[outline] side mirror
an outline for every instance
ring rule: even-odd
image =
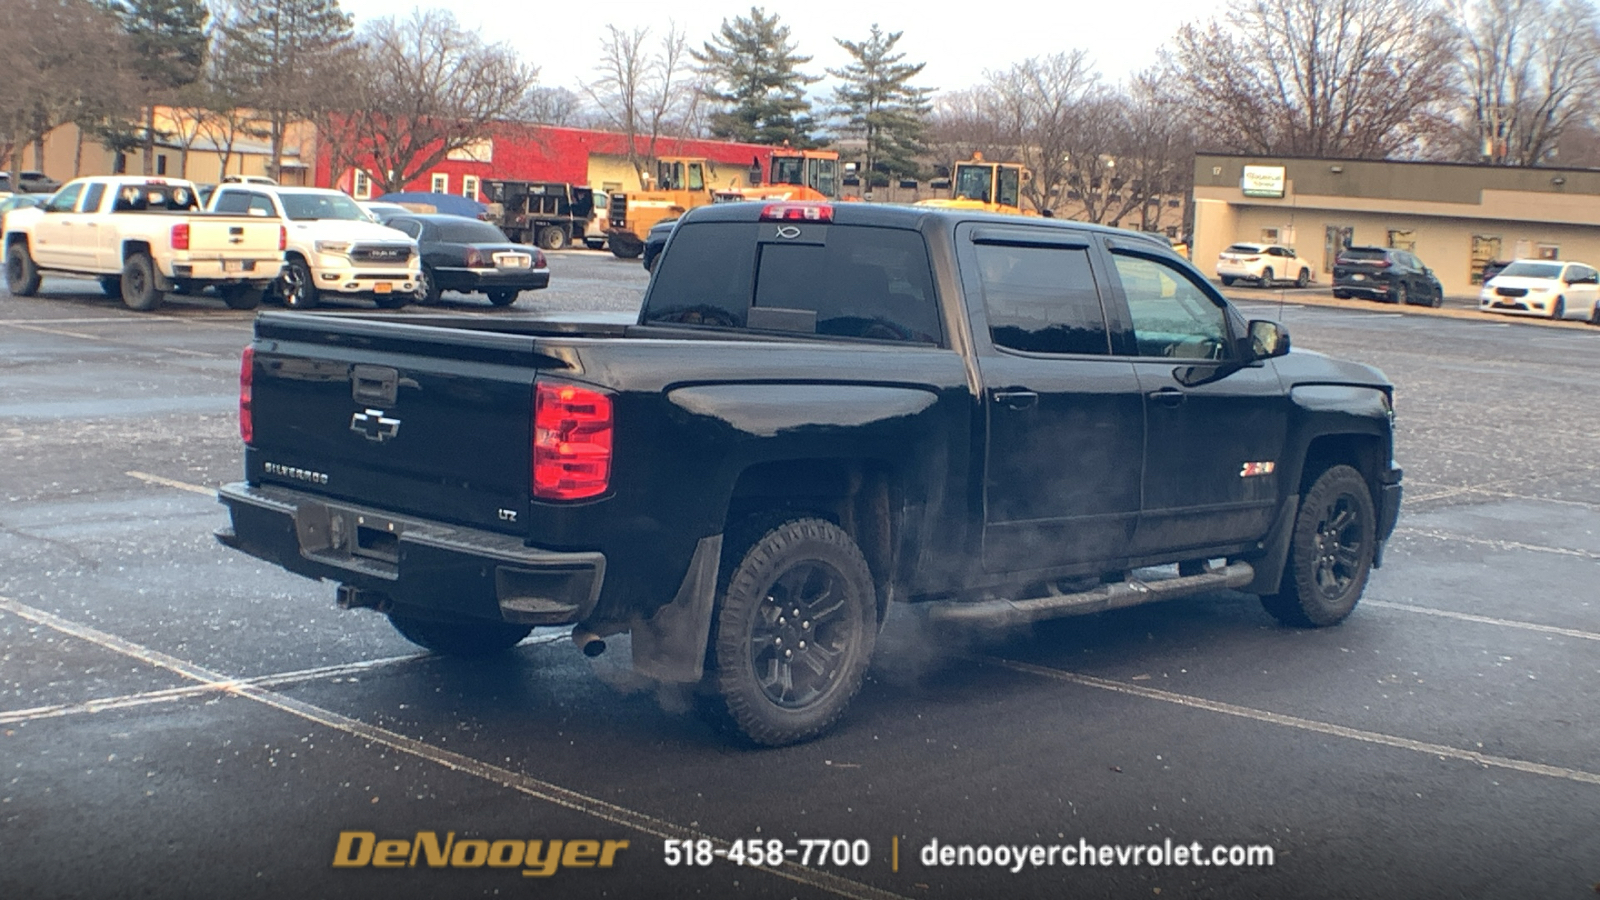
[[[1269,320],[1251,320],[1248,324],[1248,335],[1245,342],[1248,356],[1254,360],[1268,359],[1284,356],[1290,351],[1290,336],[1287,330],[1277,322]]]

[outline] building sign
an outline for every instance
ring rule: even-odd
[[[449,151],[446,158],[452,161],[460,161],[489,163],[493,161],[493,139],[482,139],[473,142],[464,147]]]
[[[1247,165],[1243,167],[1242,188],[1245,197],[1261,197],[1280,198],[1284,197],[1286,179],[1285,168],[1281,166]]]

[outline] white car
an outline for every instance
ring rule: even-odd
[[[1231,286],[1236,280],[1251,280],[1264,288],[1276,281],[1293,281],[1297,287],[1304,287],[1312,281],[1315,268],[1311,262],[1299,257],[1293,248],[1276,244],[1236,243],[1226,248],[1219,256],[1216,272],[1223,286]]]
[[[1579,262],[1523,259],[1514,261],[1483,285],[1479,298],[1479,311],[1547,317],[1554,319],[1577,318],[1600,324],[1600,273],[1593,267]]]
[[[383,308],[398,308],[410,301],[420,279],[421,261],[416,242],[409,235],[373,222],[366,211],[344,192],[330,189],[237,183],[220,185],[210,199],[210,210],[274,218],[286,222],[287,242],[282,274],[272,290],[287,307],[301,309],[315,307],[323,296],[370,299]]]

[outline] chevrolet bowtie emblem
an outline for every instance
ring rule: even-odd
[[[386,417],[382,410],[370,409],[352,415],[350,430],[359,434],[371,441],[380,443],[397,435],[401,423],[398,419]]]

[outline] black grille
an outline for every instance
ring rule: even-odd
[[[404,245],[357,245],[350,251],[350,257],[353,262],[372,264],[402,264],[408,262],[412,255],[412,248]]]
[[[609,215],[612,227],[619,228],[625,227],[627,215],[627,195],[622,193],[616,193],[610,198],[609,209]]]
[[[1522,297],[1527,295],[1527,290],[1523,288],[1503,287],[1497,287],[1496,292],[1499,296],[1510,297]]]

